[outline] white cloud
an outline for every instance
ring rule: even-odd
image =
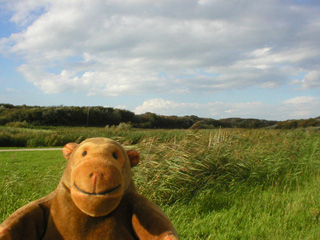
[[[124,105],[118,105],[114,108],[119,109],[127,110],[128,108],[128,106]]]
[[[298,97],[297,97],[290,99],[284,101],[285,104],[299,105],[303,104],[303,105],[307,104],[311,104],[317,102],[318,98],[319,99],[318,97],[306,96],[300,96]]]
[[[314,70],[316,71],[312,71],[306,74],[304,78],[301,82],[302,87],[305,89],[309,89],[314,88],[320,89],[320,71],[318,71]]]
[[[5,91],[10,93],[14,92],[12,93],[18,93],[21,91],[14,88],[6,88],[6,90]]]
[[[37,0],[28,0],[24,1],[7,1],[8,8],[12,9],[14,13],[11,19],[13,22],[20,26],[24,26],[33,22],[44,9],[49,6],[50,1],[44,0],[39,1]]]
[[[248,117],[253,110],[260,111],[259,109],[264,105],[260,102],[233,103],[219,102],[211,102],[203,104],[195,103],[183,103],[167,100],[160,98],[151,99],[144,101],[142,105],[138,106],[135,110],[136,113],[139,114],[147,112],[151,112],[159,114],[168,115],[177,115],[181,116],[186,115],[192,115],[189,113],[197,113],[194,115],[203,116],[209,116],[214,118],[235,117],[235,116]]]
[[[275,120],[287,120],[289,115],[291,119],[315,117],[320,115],[319,108],[320,110],[320,103],[319,98],[313,97],[296,97],[298,98],[289,99],[278,105],[274,104],[268,104],[260,102],[240,102],[236,103],[228,102],[210,102],[202,104],[194,103],[183,103],[167,100],[160,98],[146,100],[134,110],[135,113],[140,114],[148,112],[165,115],[180,115],[178,116],[192,115],[189,113],[194,113],[194,115],[205,117],[209,116],[216,119],[227,118],[231,117],[252,118]]]
[[[72,74],[68,73],[66,70],[62,70],[60,74],[55,74],[46,72],[42,69],[40,67],[27,65],[22,65],[19,67],[19,71],[25,76],[27,80],[31,82],[44,92],[49,94],[56,93],[64,92],[65,91],[72,88],[74,84],[73,83],[77,81],[77,78],[71,78]]]
[[[257,49],[253,51],[252,51],[251,55],[254,57],[260,57],[267,56],[269,53],[271,49],[270,47],[265,47],[267,48]]]
[[[38,1],[34,0],[18,1],[7,3],[13,12],[12,21],[26,27],[22,31],[11,35],[9,39],[0,39],[1,52],[10,52],[24,58],[26,64],[20,67],[25,78],[47,93],[56,93],[66,91],[80,91],[111,96],[151,91],[184,93],[189,92],[200,93],[242,88],[250,86],[277,87],[286,83],[291,75],[304,70],[311,73],[300,84],[305,88],[313,87],[319,84],[318,74],[312,75],[319,66],[319,40],[315,36],[319,35],[319,7],[278,1],[243,1],[239,4],[232,2],[202,1],[191,0],[161,1],[156,4],[148,1],[98,1],[81,0],[74,1],[52,0]],[[204,72],[218,75],[200,74]],[[181,82],[184,88],[181,92]]]
[[[18,0],[12,1],[6,0],[7,11],[12,11],[11,21],[18,25],[18,31],[7,38],[0,38],[0,54],[10,58],[16,58],[23,62],[18,69],[27,81],[31,82],[45,93],[56,94],[64,92],[83,92],[90,96],[102,96],[115,97],[131,95],[141,97],[144,93],[150,98],[153,94],[161,97],[164,92],[169,99],[171,94],[190,96],[194,99],[205,94],[237,89],[254,88],[278,88],[290,82],[300,86],[301,91],[320,89],[320,4],[310,1],[272,1],[268,0],[254,1],[232,1],[190,0],[154,1],[82,0]],[[137,107],[135,111],[141,113],[149,111],[167,115],[191,115],[210,116],[214,118],[233,117],[248,117],[278,119],[318,116],[319,98],[305,96],[286,100],[277,105],[260,102],[249,102],[237,99],[232,102],[182,103],[166,100],[162,97],[147,100]],[[306,73],[302,78],[300,73]],[[295,76],[301,76],[293,80]]]
[[[320,116],[320,99],[319,97],[305,96],[300,96],[290,99],[289,99],[283,102],[285,106],[286,112],[289,117],[294,119],[303,118],[307,118]]]
[[[188,110],[194,111],[192,110],[198,110],[204,107],[200,104],[196,103],[180,103],[168,100],[165,100],[161,98],[157,98],[155,99],[151,99],[144,101],[142,105],[138,106],[134,111],[136,112],[134,113],[141,114],[147,112],[151,112],[159,114],[168,115],[185,115]]]

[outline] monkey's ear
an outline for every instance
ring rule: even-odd
[[[140,159],[140,154],[135,150],[127,150],[128,158],[129,156],[130,164],[131,168],[135,166],[139,163]]]
[[[73,143],[68,143],[63,147],[62,152],[65,159],[69,160],[72,153],[78,145],[79,144],[75,143],[71,142]]]

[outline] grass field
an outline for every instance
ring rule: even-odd
[[[69,142],[80,142],[87,138],[94,137],[106,137],[111,138],[125,144],[135,144],[141,141],[142,139],[150,137],[155,137],[160,141],[166,141],[171,138],[176,137],[177,138],[184,136],[185,131],[181,130],[150,130],[128,129],[124,126],[120,125],[116,127],[96,128],[92,127],[43,127],[33,126],[33,128],[5,127],[0,125],[0,147],[45,147],[62,146]]]
[[[280,130],[266,130],[216,129],[218,130],[182,131],[134,131],[114,133],[113,137],[125,144],[132,144],[141,153],[142,159],[141,163],[133,169],[136,183],[140,192],[162,207],[177,228],[181,239],[320,239],[320,135],[318,131],[310,132],[303,130],[286,131]],[[60,151],[46,152],[0,152],[0,223],[19,207],[54,190],[62,174],[65,162]],[[105,129],[92,129],[91,135],[105,136]],[[88,136],[88,133],[77,131],[78,135],[73,136],[76,140],[80,136]],[[45,131],[53,131],[63,137],[58,128]]]

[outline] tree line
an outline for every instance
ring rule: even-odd
[[[143,114],[136,114],[131,111],[98,106],[94,107],[64,106],[53,106],[49,107],[33,106],[17,106],[9,104],[0,104],[0,125],[4,125],[16,122],[25,122],[29,124],[43,126],[79,126],[96,127],[115,126],[125,122],[135,128],[156,129],[202,129],[217,128],[221,127],[226,128],[265,128],[269,127],[276,128],[283,128],[287,129],[301,127],[320,126],[320,118],[304,120],[293,120],[280,122],[256,119],[252,119],[230,118],[217,120],[209,118],[202,118],[195,116],[164,116],[148,112]]]

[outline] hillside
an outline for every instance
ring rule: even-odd
[[[191,128],[195,129],[226,128],[266,128],[289,129],[301,127],[320,127],[320,117],[300,120],[274,121],[255,119],[230,118],[217,120],[209,118],[202,118],[195,116],[165,116],[152,113],[136,114],[131,111],[98,106],[94,107],[64,106],[53,106],[49,107],[33,106],[17,106],[9,104],[0,104],[0,125],[23,123],[27,124],[43,126],[84,126],[99,127],[119,125],[121,123],[127,123],[136,128],[155,129],[187,129]]]

